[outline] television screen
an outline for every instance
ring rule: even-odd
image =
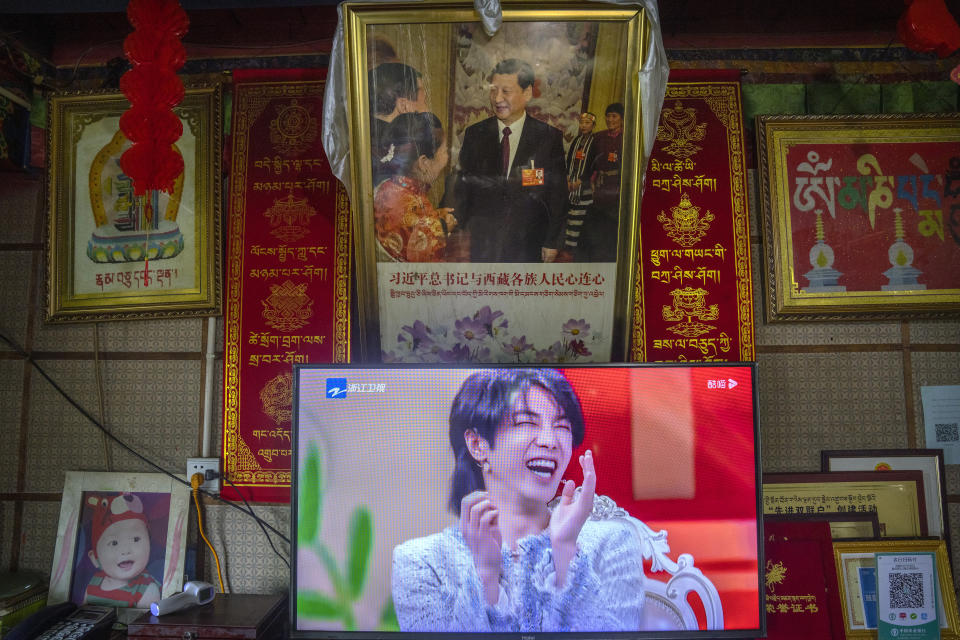
[[[753,365],[618,364],[582,366],[491,367],[296,365],[294,371],[292,534],[295,562],[291,575],[291,632],[298,638],[387,638],[399,633],[459,635],[513,634],[516,639],[538,637],[756,637],[763,634],[758,435]]]

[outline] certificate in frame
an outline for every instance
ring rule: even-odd
[[[947,513],[947,506],[943,449],[870,449],[868,450],[822,450],[821,455],[821,470],[825,472],[836,471],[863,471],[920,470],[923,475],[925,504],[929,534],[937,536],[949,541],[949,519]]]
[[[923,493],[923,478],[920,470],[880,472],[876,471],[858,472],[807,473],[763,473],[763,514],[874,512],[879,516],[882,537],[927,536],[927,523]]]

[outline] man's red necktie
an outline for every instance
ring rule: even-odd
[[[509,175],[510,153],[510,149],[509,136],[511,132],[510,127],[505,127],[503,130],[503,134],[501,142],[501,167],[502,165],[504,175]]]

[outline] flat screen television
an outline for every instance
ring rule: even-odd
[[[753,364],[612,364],[580,366],[490,367],[297,365],[294,369],[291,612],[291,635],[302,638],[491,637],[542,638],[753,638],[766,634],[762,602],[762,526],[755,373]]]

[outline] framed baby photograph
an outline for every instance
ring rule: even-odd
[[[642,7],[563,0],[547,3],[502,2],[503,24],[493,36],[486,33],[471,1],[441,0],[414,4],[347,2],[342,5],[350,134],[353,215],[357,253],[359,318],[364,360],[391,362],[606,362],[623,359],[629,342],[637,225],[643,161],[641,114],[658,107],[641,91],[637,76],[650,50],[652,24]]]
[[[66,602],[143,609],[153,602],[180,592],[182,588],[190,494],[189,487],[164,474],[67,471],[66,476],[53,563],[51,570],[48,603]]]

